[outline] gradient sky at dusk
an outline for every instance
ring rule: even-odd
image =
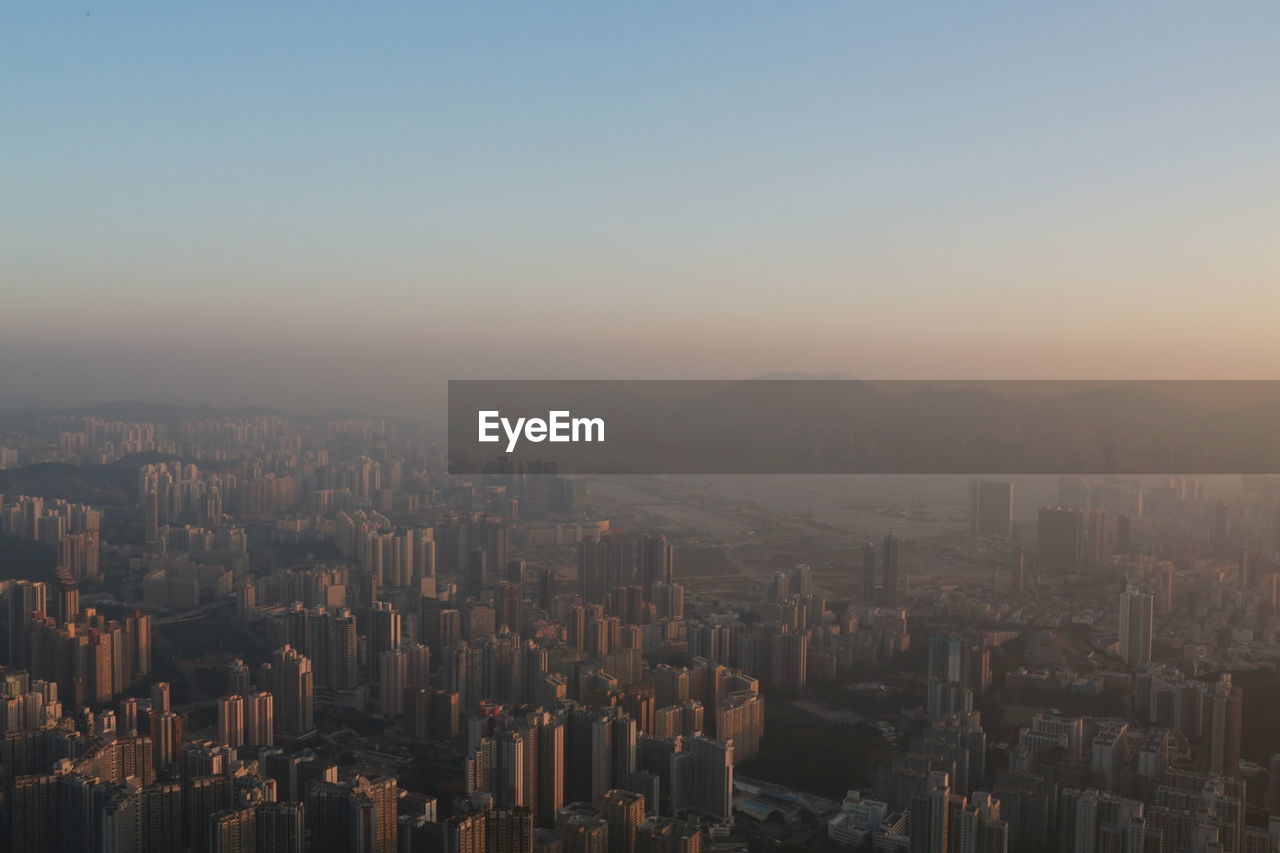
[[[684,2],[628,3],[13,3],[0,30],[0,362],[0,395],[62,402],[126,396],[414,413],[422,385],[447,377],[743,376],[769,370],[840,370],[862,376],[1272,377],[1280,358],[1274,318],[1280,310],[1280,5],[1272,3],[1030,3]]]

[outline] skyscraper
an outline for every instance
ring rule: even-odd
[[[1203,728],[1201,740],[1203,751],[1203,764],[1205,771],[1229,777],[1237,777],[1240,771],[1243,694],[1241,688],[1233,686],[1230,674],[1223,674],[1218,682],[1206,687],[1202,704],[1201,717]]]
[[[304,807],[301,802],[268,802],[259,804],[256,808],[256,833],[258,853],[303,853],[305,840]]]
[[[244,718],[244,744],[251,746],[271,746],[274,742],[274,697],[270,692],[261,691],[247,696],[244,702],[245,711]]]
[[[381,674],[380,669],[381,655],[398,647],[401,640],[401,618],[399,613],[389,602],[376,601],[369,612],[368,650],[370,673],[370,680],[379,683]]]
[[[330,687],[341,690],[353,689],[359,681],[358,662],[358,642],[355,618],[349,610],[342,609],[329,616],[330,667]]]
[[[634,579],[634,561],[631,541],[616,535],[597,542],[583,542],[578,545],[578,570],[581,594],[584,602],[591,604],[605,603],[607,593],[614,587],[628,584]]]
[[[931,719],[938,719],[972,710],[974,693],[970,681],[970,672],[974,657],[971,644],[963,638],[949,635],[934,635],[929,642],[927,711]]]
[[[237,659],[227,665],[226,673],[227,679],[226,695],[237,695],[244,696],[248,695],[250,686],[250,670],[243,660]]]
[[[273,660],[273,680],[275,688],[273,693],[279,701],[278,716],[278,725],[281,731],[289,735],[298,736],[312,731],[314,727],[313,714],[314,695],[313,676],[310,660],[287,644],[276,651]]]
[[[245,808],[219,811],[210,816],[207,829],[208,837],[207,845],[204,849],[211,853],[257,853],[256,809]]]
[[[1119,626],[1120,653],[1123,660],[1130,665],[1144,665],[1150,663],[1152,658],[1152,643],[1154,599],[1151,594],[1139,592],[1130,586],[1120,597]]]
[[[306,792],[306,819],[312,840],[311,846],[318,853],[347,853],[351,851],[386,853],[396,850],[398,783],[394,776],[384,776],[373,779],[358,775],[354,780],[339,782],[313,782]]]
[[[523,586],[519,583],[508,581],[502,581],[496,586],[494,595],[496,624],[499,629],[504,627],[513,633],[520,634],[523,629]]]
[[[629,791],[615,789],[605,793],[602,800],[601,812],[608,825],[609,853],[636,853],[636,836],[639,825],[646,817],[645,799],[643,795]]]
[[[168,713],[171,709],[171,690],[169,682],[157,682],[152,685],[150,692],[151,704],[151,712],[159,714]]]
[[[34,614],[47,612],[47,588],[45,583],[20,580],[13,582],[8,592],[9,624],[9,662],[11,666],[25,668],[29,667],[29,645],[27,628],[33,620]]]
[[[981,535],[1009,538],[1012,534],[1013,485],[1007,481],[972,480],[969,484],[969,527],[971,532]]]
[[[882,553],[884,585],[882,593],[882,599],[885,606],[890,607],[897,607],[899,596],[899,546],[898,539],[893,533],[889,533],[884,539]]]
[[[671,792],[677,813],[690,812],[718,822],[731,822],[733,813],[734,748],[732,742],[702,737],[683,738],[683,752],[679,754],[678,763],[688,762],[688,771],[678,772],[674,781],[679,787]]]
[[[1045,506],[1038,511],[1037,540],[1037,558],[1040,568],[1072,573],[1082,571],[1085,561],[1085,517],[1081,510]]]
[[[537,772],[536,767],[537,756],[534,738],[527,729],[498,731],[491,737],[482,737],[466,763],[466,782],[468,791],[491,794],[498,806],[526,806],[536,799]]]
[[[952,792],[947,772],[935,771],[929,774],[927,787],[911,796],[910,845],[911,853],[951,853],[951,826],[953,813],[962,808],[963,798]]]
[[[644,588],[646,595],[651,596],[654,583],[671,583],[673,575],[673,549],[664,536],[645,535],[637,542],[637,559],[639,574],[639,581]]]
[[[245,702],[243,696],[233,695],[218,700],[218,718],[217,727],[219,743],[232,747],[238,747],[244,744],[245,720]]]
[[[1026,583],[1026,554],[1024,549],[1020,546],[1016,548],[1011,561],[1011,568],[1010,589],[1014,592],[1021,592],[1025,591]]]
[[[404,713],[405,692],[409,681],[408,668],[410,656],[400,648],[381,652],[379,664],[379,710],[382,715],[388,717],[398,717]]]
[[[1007,822],[1001,819],[1001,803],[989,793],[978,790],[956,814],[954,830],[956,850],[960,853],[1006,853],[1009,846],[1009,827]]]
[[[862,551],[862,600],[869,605],[876,604],[875,550],[873,542],[866,542]]]
[[[534,730],[537,748],[537,798],[535,809],[538,825],[551,826],[565,799],[565,727],[562,720],[548,714]]]
[[[173,764],[183,736],[183,719],[180,715],[170,712],[158,714],[153,711],[150,715],[150,732],[154,753],[153,764],[157,770],[168,769]]]
[[[1128,514],[1122,514],[1117,517],[1115,551],[1119,554],[1127,554],[1131,553],[1133,546],[1133,526],[1132,517]]]

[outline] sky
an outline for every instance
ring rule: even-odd
[[[729,378],[771,371],[839,371],[872,378],[1276,378],[1280,274],[1280,4],[1239,2],[1023,3],[729,2],[155,3],[6,3],[0,48],[0,400],[68,403],[119,397],[415,414],[448,378]]]

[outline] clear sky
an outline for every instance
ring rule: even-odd
[[[60,400],[171,395],[183,400],[414,411],[420,387],[444,377],[742,376],[770,370],[843,371],[862,376],[1276,377],[1280,279],[1280,3],[1096,3],[682,2],[148,3],[6,3],[0,51],[0,395]]]

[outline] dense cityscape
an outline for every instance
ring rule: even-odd
[[[787,514],[677,478],[579,478],[526,470],[467,478],[445,475],[442,445],[411,422],[354,417],[312,418],[119,404],[98,412],[20,412],[3,418],[0,532],[5,599],[3,807],[5,849],[39,851],[491,851],[723,851],[801,848],[894,851],[1117,851],[1121,853],[1248,853],[1270,850],[1280,825],[1280,748],[1268,708],[1280,695],[1280,481],[1268,478],[1053,478],[1054,499],[1021,521],[1015,481],[958,480],[948,520],[920,500],[851,507],[886,531],[872,541],[803,512]]]
[[[0,853],[1280,853],[1280,204],[1280,2],[887,3],[754,0],[343,2],[5,3],[0,56]]]

